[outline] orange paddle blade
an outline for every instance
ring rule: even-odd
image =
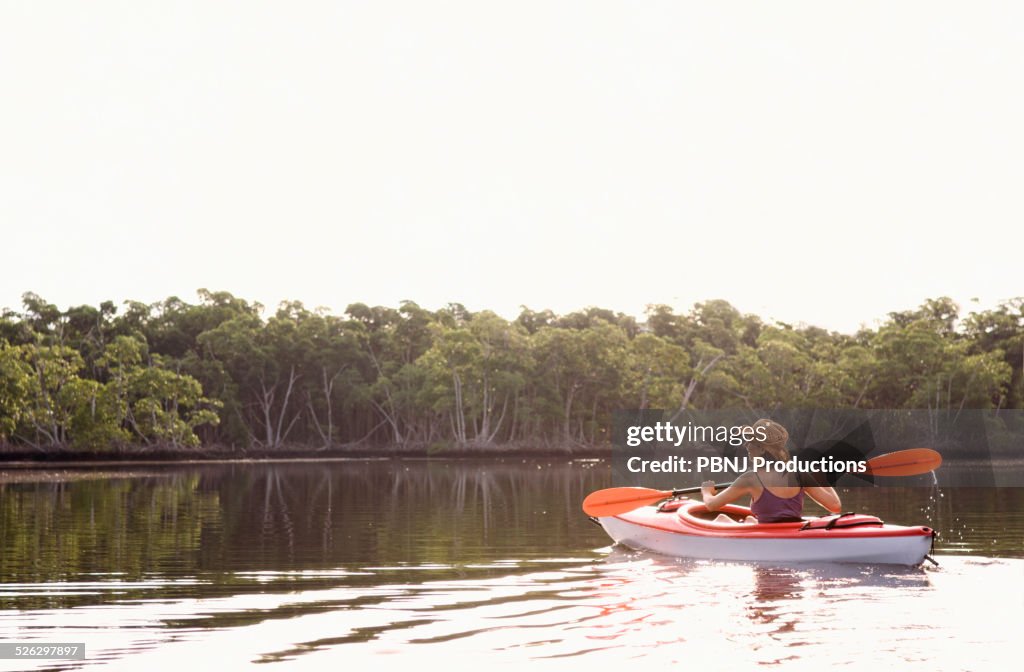
[[[672,496],[672,491],[662,491],[640,487],[616,487],[593,492],[584,499],[582,508],[588,515],[597,517],[618,515]]]
[[[926,473],[937,469],[942,463],[941,455],[937,451],[926,448],[915,448],[888,453],[871,459],[867,461],[868,473],[873,475],[890,476],[908,476]]]

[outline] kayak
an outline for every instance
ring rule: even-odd
[[[634,549],[651,551],[669,556],[710,559],[796,563],[807,562],[835,562],[908,565],[913,566],[921,564],[931,549],[935,533],[931,528],[922,526],[903,526],[886,524],[875,516],[847,513],[784,523],[743,523],[715,522],[714,518],[721,512],[738,521],[752,514],[749,508],[730,504],[715,512],[709,512],[703,504],[686,498],[667,501],[659,506],[646,506],[618,515],[595,518],[614,541]]]

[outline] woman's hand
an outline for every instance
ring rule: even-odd
[[[708,498],[713,497],[716,493],[715,484],[713,480],[709,480],[701,483],[701,489],[702,497],[706,505]]]

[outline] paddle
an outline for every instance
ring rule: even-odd
[[[876,457],[867,461],[868,473],[872,475],[889,476],[909,476],[921,474],[933,471],[941,465],[942,461],[941,455],[934,450],[926,448],[916,448],[897,451]]]
[[[583,502],[583,511],[589,515],[597,517],[617,515],[672,497],[701,491],[701,485],[673,490],[658,490],[640,487],[619,487],[600,490],[589,494]],[[940,467],[942,459],[938,452],[925,448],[916,448],[889,453],[867,460],[867,474],[883,476],[908,476],[926,473]],[[716,489],[728,488],[732,483],[715,484]]]

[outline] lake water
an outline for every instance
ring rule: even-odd
[[[72,470],[19,472],[0,487],[0,642],[85,642],[85,661],[0,661],[0,669],[178,670],[190,668],[352,669],[358,664],[389,668],[443,665],[449,669],[534,665],[563,669],[619,667],[628,662],[681,663],[708,669],[821,669],[825,664],[857,669],[883,665],[938,670],[1006,669],[1012,660],[1024,615],[1024,490],[861,489],[843,492],[844,509],[873,512],[891,523],[926,524],[939,530],[938,569],[840,565],[778,567],[741,563],[678,560],[609,546],[610,540],[580,512],[580,502],[588,492],[610,485],[607,464],[591,461],[382,460],[261,464],[139,466],[97,474]]]

